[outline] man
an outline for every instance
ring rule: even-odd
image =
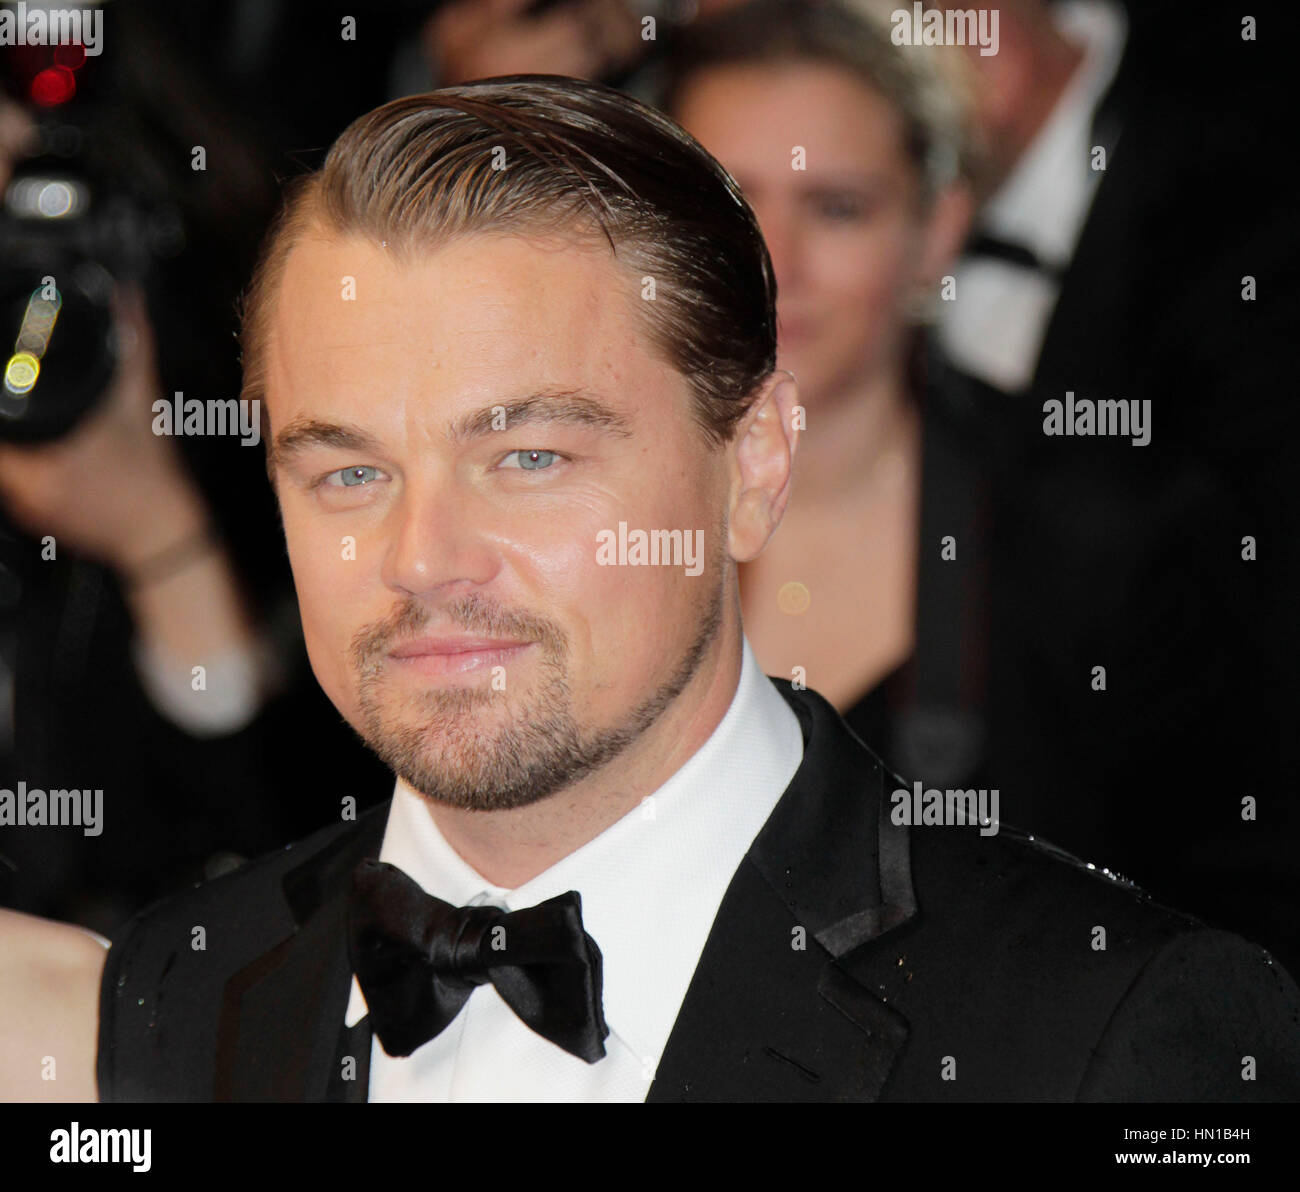
[[[290,200],[253,281],[245,314],[245,396],[267,402],[269,453],[314,672],[335,706],[398,775],[392,804],[352,820],[353,791],[319,791],[343,821],[307,840],[147,910],[115,939],[102,975],[97,1075],[102,1100],[725,1100],[1272,1099],[1300,1094],[1296,986],[1259,948],[1146,901],[1137,891],[996,824],[907,827],[891,794],[898,784],[814,691],[759,673],[741,633],[735,565],[760,553],[781,519],[801,417],[793,378],[774,370],[774,290],[768,256],[752,214],[718,164],[665,117],[599,85],[531,75],[391,102],[354,123]]]
[[[1298,552],[1293,446],[1300,428],[1289,392],[1300,298],[1300,229],[1285,177],[1285,127],[1260,115],[1277,109],[1277,76],[1266,68],[1269,20],[1236,13],[1190,15],[1184,4],[1106,0],[1011,0],[1001,5],[997,54],[967,46],[978,123],[990,150],[987,195],[943,313],[942,346],[957,367],[1003,392],[981,394],[970,421],[989,425],[998,463],[989,517],[988,676],[980,727],[1006,818],[1133,877],[1156,896],[1256,936],[1293,970],[1300,961],[1300,888],[1293,876],[1300,826],[1292,721],[1300,705],[1292,599]],[[1087,417],[1096,402],[1129,415],[1130,434],[1105,433]]]

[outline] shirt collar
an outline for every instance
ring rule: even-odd
[[[804,744],[797,718],[756,661],[744,639],[740,679],[728,711],[705,743],[662,786],[609,828],[541,874],[513,890],[493,886],[464,861],[444,839],[419,796],[398,779],[379,858],[403,869],[429,893],[457,905],[492,903],[514,911],[574,889],[582,896],[584,925],[603,955],[603,1004],[609,1028],[653,1071],[669,1036],[727,887],[752,843],[801,764]],[[351,1027],[366,1013],[364,1001],[355,977],[345,1023]]]
[[[996,236],[1030,247],[1045,263],[1063,267],[1072,255],[1099,172],[1091,169],[1091,126],[1096,109],[1117,71],[1126,41],[1128,21],[1124,10],[1110,0],[1078,0],[1060,5],[1053,18],[1062,33],[1085,45],[1085,56],[1047,120],[1004,183],[985,206],[980,225]]]

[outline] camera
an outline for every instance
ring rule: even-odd
[[[87,57],[82,45],[11,45],[0,54],[6,101],[19,106],[35,126],[33,153],[16,161],[0,201],[0,438],[28,442],[54,439],[67,433],[92,409],[107,388],[120,356],[111,300],[116,283],[144,279],[154,258],[176,254],[183,243],[182,224],[172,205],[150,201],[131,175],[130,153],[111,101],[111,67],[101,56]]]

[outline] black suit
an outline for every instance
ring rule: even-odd
[[[647,1100],[903,1100],[1300,1099],[1300,990],[1261,949],[1152,903],[1138,892],[1010,830],[983,838],[972,829],[900,827],[891,822],[889,794],[898,785],[821,697],[776,683],[799,718],[805,744],[803,763],[731,881],[670,1037]],[[378,855],[386,816],[378,809],[150,908],[120,933],[107,960],[102,989],[98,1075],[103,1100],[365,1100],[371,1041],[368,1020],[343,1028],[351,981],[344,934],[349,873],[360,858]],[[1243,1056],[1254,1056],[1258,1078],[1242,1081]],[[341,1080],[344,1056],[356,1058],[356,1080]],[[1108,948],[1092,950],[1094,927],[1106,927]],[[206,950],[191,948],[195,925],[206,930]],[[940,1078],[945,1056],[955,1060],[956,1081]]]

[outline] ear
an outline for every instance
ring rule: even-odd
[[[975,211],[975,201],[970,187],[964,182],[956,182],[946,187],[936,195],[926,216],[923,234],[919,280],[929,288],[934,287],[947,268],[956,258],[967,236]]]
[[[783,518],[790,492],[793,460],[803,419],[795,379],[789,371],[777,370],[763,383],[758,396],[742,420],[729,449],[731,453],[731,486],[728,527],[730,556],[737,562],[747,562],[759,555]]]

